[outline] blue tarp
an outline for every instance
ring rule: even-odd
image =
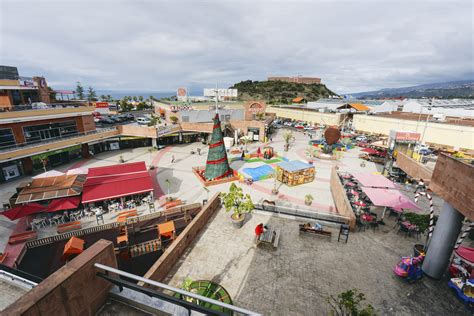
[[[273,173],[275,171],[274,170],[271,166],[267,165],[262,165],[262,166],[254,168],[243,168],[243,172],[247,175],[251,177],[253,181],[257,181],[261,179],[261,177],[267,176]]]
[[[277,165],[281,168],[290,172],[292,172],[310,168],[315,166],[312,165],[301,161],[296,160],[294,161],[290,161],[278,163]]]

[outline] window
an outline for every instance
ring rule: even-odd
[[[224,121],[228,122],[229,120],[230,122],[231,116],[230,114],[227,114],[223,117],[225,117]]]
[[[5,148],[10,147],[16,145],[15,139],[12,130],[9,128],[5,128],[7,129],[0,129],[0,148]]]
[[[39,142],[45,140],[64,137],[66,136],[73,135],[78,133],[77,126],[75,121],[67,121],[63,122],[37,125],[23,127],[24,133],[25,138],[27,143],[35,142]]]
[[[182,116],[182,122],[189,122],[189,116]]]

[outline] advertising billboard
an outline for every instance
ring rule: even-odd
[[[217,89],[218,97],[221,98],[236,98],[238,95],[238,90],[236,89]],[[209,97],[215,97],[216,95],[216,89],[211,89],[205,88],[204,91],[204,96]]]
[[[183,87],[181,87],[177,89],[177,100],[179,101],[186,102],[188,96],[187,89]]]

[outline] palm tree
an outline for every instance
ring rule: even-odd
[[[289,150],[290,142],[293,137],[293,133],[290,131],[288,131],[283,134],[283,138],[285,142],[285,151],[287,151]]]

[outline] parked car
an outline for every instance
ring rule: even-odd
[[[363,135],[359,136],[357,136],[355,140],[359,142],[362,142],[367,141],[367,137]]]
[[[418,153],[422,155],[431,155],[433,152],[431,150],[426,148],[423,148],[419,150],[418,149]]]
[[[99,119],[99,123],[104,124],[114,124],[117,123],[109,118],[103,117],[102,117]]]
[[[151,121],[150,119],[143,117],[138,117],[137,119],[136,117],[136,122],[141,125],[146,125],[150,123]]]

